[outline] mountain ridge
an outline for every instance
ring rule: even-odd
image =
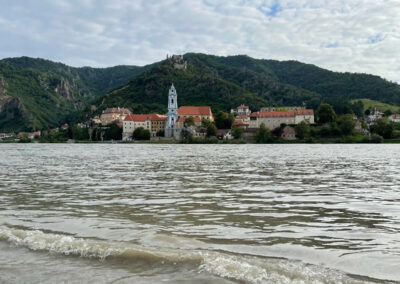
[[[226,56],[219,56],[196,53],[187,53],[183,57],[188,67],[184,70],[176,69],[165,60],[144,66],[121,65],[108,68],[74,67],[44,59],[37,59],[28,57],[8,58],[0,60],[0,131],[16,131],[28,129],[40,129],[58,126],[60,123],[82,121],[93,115],[90,105],[96,105],[98,114],[103,108],[116,106],[127,107],[137,113],[154,112],[166,113],[168,88],[172,82],[176,85],[180,105],[210,105],[214,111],[221,110],[226,111],[242,103],[247,104],[254,110],[267,105],[304,105],[316,109],[321,102],[331,103],[339,113],[351,100],[365,98],[400,106],[400,85],[373,75],[344,72],[333,72],[311,64],[307,64],[296,61],[281,61],[265,59],[255,59],[246,55]]]

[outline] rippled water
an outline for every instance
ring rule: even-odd
[[[181,283],[388,283],[400,281],[400,145],[96,145],[0,144],[0,282],[49,282]]]

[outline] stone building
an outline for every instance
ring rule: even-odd
[[[243,105],[241,105],[234,109],[231,109],[231,113],[235,115],[236,116],[248,116],[252,113],[251,112],[248,106],[241,104]]]
[[[173,55],[169,57],[167,54],[167,59],[166,59],[168,63],[172,65],[175,69],[184,70],[186,70],[187,66],[187,61],[184,60],[182,55]]]
[[[101,125],[105,126],[114,122],[118,122],[116,123],[121,127],[126,116],[132,113],[131,112],[130,110],[126,108],[122,108],[118,107],[119,108],[108,108],[103,111],[100,117]]]
[[[260,109],[260,112],[276,112],[289,111],[293,111],[304,110],[305,108],[306,107],[296,106],[282,106],[278,107],[274,106],[276,107],[264,107]]]
[[[301,109],[293,111],[281,111],[265,112],[259,111],[261,112],[255,112],[250,115],[250,119],[249,126],[251,128],[259,128],[263,123],[268,129],[272,130],[278,127],[283,123],[289,125],[291,124],[296,125],[303,121],[313,124],[314,122],[314,111],[311,109]]]

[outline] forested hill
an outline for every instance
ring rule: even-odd
[[[140,113],[153,112],[167,112],[167,99],[168,89],[173,81],[177,89],[179,105],[210,105],[214,111],[221,110],[227,111],[231,108],[243,103],[249,105],[252,110],[258,110],[261,106],[274,105],[306,105],[311,108],[317,108],[321,102],[331,103],[339,112],[350,100],[365,98],[400,106],[400,86],[374,75],[332,72],[313,65],[292,61],[261,60],[252,58],[245,55],[223,57],[201,54],[190,53],[183,55],[187,65],[186,70],[177,69],[167,60],[142,67],[132,66],[119,66],[108,68],[94,68],[88,67],[76,68],[42,59],[35,59],[27,57],[0,59],[0,131],[14,131],[54,127],[69,121],[81,121],[93,114],[88,111],[90,105],[96,104],[99,112],[106,107],[129,107],[132,111]]]
[[[305,104],[311,108],[317,108],[321,102],[331,103],[340,112],[351,100],[359,98],[368,98],[392,104],[400,105],[400,86],[374,75],[332,72],[313,65],[292,61],[259,60],[244,55],[223,57],[201,54],[190,53],[183,55],[188,64],[187,70],[178,70],[166,62],[140,75],[121,88],[110,93],[96,103],[102,108],[123,104],[136,112],[166,112],[166,100],[169,86],[173,81],[177,89],[180,105],[210,105],[213,110],[227,110],[242,103],[249,105],[252,110],[258,110],[261,105],[300,105]]]
[[[296,61],[282,61],[258,59],[254,59],[245,55],[222,57],[200,54],[189,53],[184,57],[195,65],[205,69],[229,80],[235,80],[238,84],[247,88],[253,88],[253,91],[262,95],[266,90],[254,84],[248,86],[248,82],[244,76],[234,76],[225,70],[233,68],[241,70],[241,74],[251,73],[255,78],[255,74],[265,79],[291,85],[296,87],[320,94],[322,99],[334,102],[343,101],[360,98],[367,98],[391,104],[400,105],[400,85],[388,81],[380,77],[367,74],[333,72],[316,66],[311,64],[307,64]],[[276,102],[280,98],[275,98],[271,96],[271,101]]]
[[[48,60],[25,57],[0,59],[0,132],[7,131],[34,130],[58,126],[76,115],[87,107],[91,102],[115,88],[126,83],[152,66],[139,67],[135,66],[119,66],[108,68],[92,68],[88,67],[78,68],[71,67],[61,63],[56,63]]]

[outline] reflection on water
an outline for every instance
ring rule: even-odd
[[[399,146],[395,145],[140,145],[33,145],[3,144],[0,148],[0,252],[8,257],[0,257],[0,280],[13,280],[15,269],[20,269],[19,281],[64,281],[66,271],[82,271],[77,276],[103,281],[138,282],[213,282],[294,283],[309,282],[336,283],[374,282],[382,280],[400,281],[400,191]],[[47,277],[37,272],[37,265],[30,270],[28,264],[45,262]],[[78,279],[71,272],[69,280]]]

